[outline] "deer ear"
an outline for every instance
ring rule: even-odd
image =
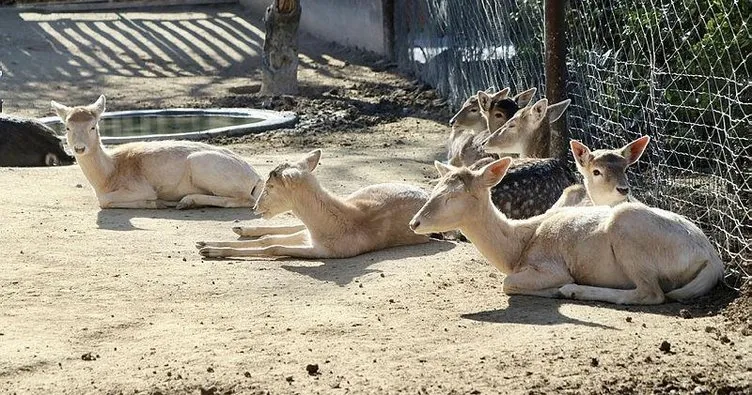
[[[480,169],[480,178],[484,187],[490,188],[499,183],[506,173],[512,161],[512,157],[504,157],[489,164]]]
[[[303,168],[307,170],[312,173],[317,166],[319,162],[322,152],[320,149],[316,149],[316,150],[309,152],[304,159],[300,162]]]
[[[592,159],[592,155],[590,150],[587,146],[576,140],[571,140],[570,145],[572,152],[574,158],[579,168],[586,166],[588,162]]]
[[[530,110],[530,114],[532,115],[534,122],[538,122],[547,116],[546,115],[548,107],[548,103],[547,99],[543,98],[534,103]]]
[[[434,165],[438,172],[440,176],[444,176],[446,174],[450,172],[455,168],[451,165],[447,165],[438,161],[434,161]]]
[[[567,99],[561,102],[548,106],[547,115],[549,122],[554,122],[560,118],[568,107],[571,102],[571,99]]]
[[[641,156],[645,150],[650,140],[650,136],[643,136],[638,139],[630,143],[623,147],[620,151],[622,156],[627,160],[628,166],[633,164],[638,161]]]
[[[479,107],[483,110],[488,110],[489,106],[490,106],[491,98],[486,92],[482,91],[478,91],[477,94]]]
[[[71,108],[61,104],[53,100],[51,102],[51,108],[57,115],[61,120],[62,122],[66,122],[67,117],[71,109]]]
[[[511,88],[507,87],[492,95],[491,97],[491,101],[502,100],[508,97],[511,90]]]
[[[96,101],[96,102],[88,106],[89,109],[95,113],[97,117],[100,117],[104,112],[106,108],[106,99],[104,95],[100,95],[100,96]]]
[[[514,96],[513,99],[519,107],[524,107],[528,105],[537,91],[537,88],[533,87]]]

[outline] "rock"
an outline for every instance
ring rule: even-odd
[[[319,372],[319,368],[318,364],[308,364],[306,367],[306,371],[307,371],[309,375],[314,376],[320,374]]]
[[[98,355],[92,354],[91,352],[87,352],[81,356],[81,359],[85,361],[94,361],[100,356]]]
[[[659,350],[665,353],[670,353],[671,351],[671,344],[667,341],[664,340],[661,344],[659,348]]]

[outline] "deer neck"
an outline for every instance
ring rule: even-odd
[[[110,177],[114,171],[114,161],[102,145],[100,140],[97,138],[97,144],[92,145],[90,153],[82,156],[76,155],[76,159],[86,178],[98,193],[104,193],[109,192],[104,190]]]
[[[550,124],[545,118],[534,132],[531,135],[530,139],[526,143],[522,153],[520,154],[520,158],[550,158],[549,143],[551,137],[550,128]]]
[[[460,230],[489,262],[503,273],[508,274],[515,272],[525,247],[531,238],[535,228],[528,225],[526,221],[510,220],[494,206],[489,193],[488,199],[480,203],[480,208],[478,212],[467,217],[473,219],[461,225]]]
[[[356,214],[354,208],[340,198],[321,186],[315,178],[312,182],[308,182],[301,186],[296,192],[294,196],[294,207],[292,211],[306,226],[310,232],[315,233],[321,230],[325,230],[328,234],[338,229],[347,230],[351,221]]]

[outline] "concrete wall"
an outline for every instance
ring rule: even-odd
[[[390,55],[389,41],[391,34],[385,23],[384,8],[384,3],[390,0],[301,0],[302,12],[300,30],[326,41],[332,41],[342,45],[370,51],[386,56]],[[239,0],[245,7],[261,16],[266,8],[271,4],[273,0]]]

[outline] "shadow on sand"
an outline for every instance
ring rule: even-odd
[[[399,260],[404,258],[428,256],[451,250],[455,247],[454,243],[446,241],[432,240],[428,243],[417,245],[401,246],[363,254],[351,258],[331,259],[317,259],[305,260],[309,262],[320,262],[320,265],[314,266],[282,265],[281,268],[298,274],[305,275],[322,282],[333,282],[340,286],[345,286],[357,278],[370,273],[379,272],[379,270],[368,268],[374,264],[388,260]],[[300,261],[300,258],[278,257],[248,257],[246,258],[227,258],[236,261],[248,261],[269,260],[281,262]],[[207,260],[224,260],[224,258],[203,258]]]
[[[564,303],[569,303],[574,301],[562,299],[553,299],[538,297],[514,295],[509,297],[507,308],[465,314],[461,315],[462,318],[480,322],[495,323],[507,323],[537,325],[550,325],[569,324],[608,329],[617,329],[613,327],[596,323],[584,321],[561,314],[559,307]]]
[[[379,272],[379,270],[368,268],[373,264],[387,260],[399,260],[404,258],[429,256],[448,251],[455,247],[455,243],[444,241],[433,240],[425,244],[396,247],[364,254],[355,257],[339,259],[329,259],[321,260],[322,265],[314,266],[302,266],[282,265],[283,269],[310,277],[323,282],[333,282],[340,286],[345,286],[357,278],[370,273]]]
[[[606,308],[628,312],[635,312],[680,317],[687,319],[718,315],[739,293],[723,285],[718,285],[712,292],[689,303],[672,302],[653,306],[614,305],[609,303],[580,301],[568,299],[553,299],[538,297],[514,295],[509,297],[508,308],[464,314],[460,316],[469,320],[492,323],[510,323],[536,325],[549,325],[570,324],[609,329],[617,329],[613,327],[591,322],[584,321],[564,315],[559,311],[562,305],[567,304],[582,305],[601,308]]]
[[[229,222],[236,220],[243,221],[259,218],[250,208],[201,208],[188,210],[164,209],[149,210],[147,209],[108,209],[100,210],[97,215],[97,225],[101,229],[121,231],[144,230],[133,225],[131,221],[134,218],[167,219],[188,221],[203,220],[207,220]]]

